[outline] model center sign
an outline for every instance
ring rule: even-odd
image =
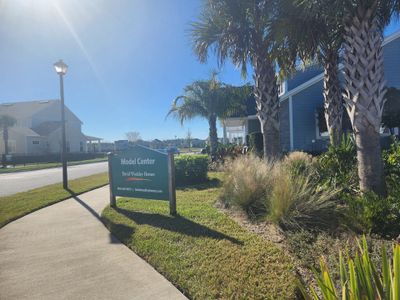
[[[110,157],[111,185],[112,192],[114,196],[120,196],[152,199],[165,200],[169,200],[170,193],[169,188],[169,163],[168,154],[163,153],[158,151],[139,146],[136,146],[126,151],[115,154]]]

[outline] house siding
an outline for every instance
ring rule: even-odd
[[[389,43],[384,46],[384,67],[385,77],[387,81],[387,86],[390,87],[400,88],[400,38],[399,38]]]
[[[321,80],[304,90],[298,93],[292,97],[293,115],[293,150],[300,150],[313,151],[314,144],[313,146],[312,140],[316,140],[316,121],[315,114],[317,107],[323,105],[323,98],[322,93],[323,85],[323,81]]]
[[[249,133],[261,132],[261,127],[260,122],[257,117],[257,119],[249,119],[248,122],[248,133],[251,134]]]
[[[289,103],[290,102],[286,101],[280,103],[280,139],[282,150],[286,152],[290,151],[290,124],[289,107]]]

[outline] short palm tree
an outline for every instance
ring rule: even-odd
[[[344,98],[355,136],[357,148],[358,170],[361,191],[372,191],[381,195],[386,195],[386,189],[381,156],[380,133],[386,90],[385,86],[382,45],[383,39],[383,27],[390,22],[392,16],[400,11],[400,0],[340,0],[346,10],[343,63],[344,67],[345,89]]]
[[[215,49],[220,65],[229,57],[236,66],[241,67],[243,77],[247,72],[247,64],[251,64],[254,72],[253,77],[255,81],[254,90],[258,118],[261,124],[264,142],[264,158],[273,159],[280,155],[279,103],[276,72],[275,71],[276,62],[274,54],[276,48],[270,36],[270,24],[274,9],[274,1],[256,0],[207,0],[204,5],[198,21],[193,23],[191,32],[193,40],[194,49],[200,61],[204,63],[207,59],[209,50]]]
[[[317,1],[309,0],[296,1],[292,0],[280,0],[279,5],[278,14],[274,23],[273,30],[277,39],[282,39],[286,41],[287,45],[296,55],[292,56],[295,60],[299,58],[307,64],[312,64],[316,61],[324,67],[324,84],[323,88],[324,106],[324,113],[327,127],[330,137],[331,144],[335,145],[339,144],[342,133],[343,101],[338,70],[339,54],[343,41],[344,27],[342,23],[343,15],[343,10],[337,8],[338,4],[329,0],[321,0]]]
[[[236,87],[218,82],[214,73],[210,80],[204,81],[196,81],[184,88],[184,95],[179,96],[174,100],[171,108],[167,116],[172,115],[179,119],[182,124],[185,120],[192,119],[196,117],[201,117],[207,119],[209,124],[210,153],[213,159],[216,153],[218,144],[217,127],[217,118],[225,118],[244,111],[246,100],[250,93],[250,87],[246,85],[242,87]]]
[[[7,155],[8,155],[9,151],[8,144],[9,133],[8,131],[9,127],[11,127],[15,125],[17,121],[16,120],[14,117],[7,115],[0,115],[0,129],[2,130],[3,136],[2,134],[4,145],[4,154]]]

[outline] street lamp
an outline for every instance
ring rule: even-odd
[[[66,189],[68,188],[67,166],[66,151],[66,141],[65,118],[65,114],[64,95],[64,91],[63,76],[66,74],[68,67],[61,59],[59,61],[54,64],[54,69],[55,67],[56,72],[59,76],[60,80],[60,87],[61,109],[61,114],[62,136],[62,140],[61,159],[62,163],[63,183],[63,188]]]

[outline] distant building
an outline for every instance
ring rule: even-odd
[[[115,146],[115,151],[121,151],[129,149],[130,145],[129,147],[129,141],[127,140],[118,140],[114,142]]]
[[[29,155],[37,155],[53,153],[59,153],[61,149],[61,104],[60,100],[45,100],[43,101],[37,101],[6,103],[0,104],[0,115],[8,115],[14,117],[17,121],[16,125],[9,128],[9,138],[8,143],[10,154]],[[66,107],[65,111],[66,129],[67,152],[87,152],[87,145],[88,139],[82,132],[82,121],[70,110]],[[0,137],[0,154],[4,154],[4,141]]]

